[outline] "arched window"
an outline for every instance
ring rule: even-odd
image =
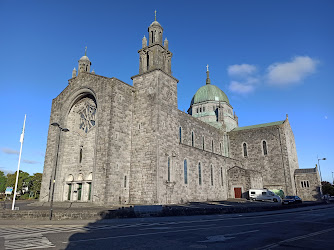
[[[220,176],[221,174],[221,184],[223,187],[223,170],[221,166]]]
[[[193,144],[191,144],[193,148],[194,146],[194,132],[192,132],[191,137],[191,143]]]
[[[222,143],[220,143],[220,154],[224,153],[222,151]]]
[[[88,182],[88,200],[91,200],[91,193],[92,189],[91,191],[92,185],[92,183],[90,182]]]
[[[243,143],[243,153],[244,157],[247,157],[247,144],[245,143]]]
[[[199,185],[202,185],[202,181],[201,170],[201,163],[199,163],[198,166],[198,173],[199,181]]]
[[[149,53],[147,53],[147,70],[149,70],[149,61],[150,63]]]
[[[167,168],[167,181],[170,182],[170,157],[168,157],[167,162],[168,160],[167,165],[168,165]]]
[[[214,152],[214,143],[212,139],[212,152]]]
[[[188,184],[187,177],[187,161],[185,158],[184,163],[184,184]]]
[[[179,127],[179,143],[182,143],[182,129],[183,128]]]
[[[203,107],[203,112],[205,112],[205,107]]]
[[[205,150],[205,139],[203,135],[202,139],[203,143],[202,141],[202,149]]]
[[[267,155],[267,145],[266,141],[264,141],[262,142],[263,150],[263,154],[266,155]]]
[[[69,183],[68,186],[68,191],[67,200],[71,200],[72,187],[72,183]]]
[[[211,179],[211,184],[213,187],[213,167],[211,164],[211,171],[210,169]]]
[[[83,152],[83,148],[81,146],[80,148],[79,159],[79,163],[83,162],[82,161]]]
[[[127,176],[125,174],[124,179],[124,188],[126,188],[127,184]]]

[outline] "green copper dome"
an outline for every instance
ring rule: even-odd
[[[191,105],[203,102],[210,101],[219,101],[229,103],[229,101],[225,93],[220,89],[217,86],[209,84],[207,84],[199,88],[193,97],[191,101]]]

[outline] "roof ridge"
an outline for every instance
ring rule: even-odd
[[[232,130],[232,131],[236,131],[249,129],[265,127],[279,125],[283,124],[286,121],[284,120],[280,121],[275,121],[277,122],[264,123],[260,124],[245,126],[241,127],[237,127]]]

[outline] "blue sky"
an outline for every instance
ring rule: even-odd
[[[209,64],[211,83],[221,88],[227,95],[239,119],[239,126],[244,126],[282,120],[288,115],[295,137],[300,168],[312,168],[317,162],[317,155],[321,158],[326,157],[327,161],[320,161],[323,180],[331,181],[334,168],[333,150],[334,106],[334,46],[334,1],[281,0],[277,1],[257,0],[207,1],[125,1],[0,1],[0,83],[2,94],[0,101],[3,119],[0,125],[0,170],[13,173],[17,167],[18,153],[20,146],[19,139],[25,114],[27,114],[26,130],[22,156],[21,170],[31,173],[42,172],[48,131],[51,102],[67,85],[73,68],[77,68],[78,60],[84,53],[84,47],[88,47],[88,55],[97,74],[109,77],[115,77],[132,85],[131,76],[138,74],[138,58],[137,50],[141,48],[141,41],[154,17],[154,10],[157,9],[157,19],[164,28],[164,35],[169,41],[169,48],[173,54],[172,65],[173,75],[180,80],[178,87],[178,105],[180,110],[188,110],[191,98],[198,88],[205,84],[205,65]]]

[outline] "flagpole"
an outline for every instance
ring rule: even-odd
[[[15,204],[16,195],[18,182],[19,172],[21,157],[22,149],[24,138],[25,127],[26,117],[26,113],[25,115],[23,127],[22,133],[20,139],[21,144],[20,149],[18,165],[16,179],[14,192],[14,196],[12,206],[12,210],[14,210]]]

